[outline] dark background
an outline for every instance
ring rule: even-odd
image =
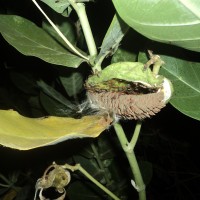
[[[140,138],[136,147],[136,154],[139,160],[147,161],[153,164],[153,173],[150,182],[147,186],[147,200],[169,200],[200,199],[199,180],[200,182],[200,162],[199,155],[200,149],[199,144],[200,122],[181,113],[169,104],[159,113],[150,119],[144,120]],[[24,185],[29,185],[34,187],[35,182],[42,174],[46,167],[54,161],[62,163],[65,163],[68,158],[74,154],[77,153],[91,141],[90,139],[81,139],[63,142],[56,145],[35,149],[28,151],[19,151],[0,146],[0,173],[6,176],[14,172],[19,171],[22,173],[30,174],[28,178],[24,180]],[[28,116],[30,113],[26,95],[16,88],[10,77],[11,72],[25,72],[28,74],[33,74],[45,80],[53,80],[60,69],[60,66],[53,66],[38,59],[33,57],[27,57],[22,55],[5,41],[1,36],[0,38],[0,103],[1,109],[18,109],[22,103],[27,112]],[[109,25],[115,12],[114,8],[110,0],[100,0],[93,3],[89,3],[87,7],[88,15],[97,45],[99,47]],[[0,9],[1,13],[14,13],[29,19],[39,25],[41,24],[42,16],[38,11],[31,1],[23,0],[17,1],[1,0],[0,5]],[[131,32],[129,38],[132,34],[137,37],[132,45],[127,45],[127,48],[134,48],[134,51],[143,50],[146,48],[145,44],[153,43],[135,32]],[[134,131],[135,121],[122,121],[122,124],[128,136]],[[115,137],[112,127],[101,135],[107,135]],[[163,51],[165,51],[166,44],[159,44]],[[127,166],[126,159],[123,159],[123,163],[119,164]],[[34,188],[28,188],[33,192]]]

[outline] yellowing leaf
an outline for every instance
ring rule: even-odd
[[[0,110],[0,144],[4,146],[13,148],[21,150],[27,150],[43,146],[51,145],[70,139],[75,138],[92,137],[96,137],[108,127],[111,121],[102,116],[86,116],[80,119],[69,118],[63,117],[53,117],[53,116],[46,118],[28,118],[20,115],[16,112],[12,110]]]

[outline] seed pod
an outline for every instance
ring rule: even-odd
[[[108,66],[105,73],[104,69],[98,76],[96,75],[90,77],[86,83],[87,94],[92,106],[97,109],[107,111],[105,112],[111,113],[125,119],[137,119],[141,120],[147,117],[151,117],[160,111],[164,107],[171,97],[173,91],[171,82],[167,79],[163,77],[159,76],[156,77],[151,71],[150,69],[144,70],[144,65],[141,65],[141,63],[128,63],[115,63],[116,71],[113,71],[113,65]],[[117,64],[121,64],[119,68]],[[129,71],[131,67],[133,71]],[[111,79],[107,76],[110,75]],[[132,72],[135,75],[131,75]],[[111,71],[109,68],[111,66]]]

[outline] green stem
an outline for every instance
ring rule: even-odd
[[[159,71],[161,67],[164,63],[164,62],[160,57],[159,55],[154,55],[152,51],[148,50],[149,56],[150,56],[150,60],[148,61],[146,65],[149,67],[152,63],[153,65],[153,73],[156,75],[158,75]]]
[[[114,126],[115,131],[122,147],[125,153],[132,171],[134,179],[135,179],[134,183],[135,183],[134,187],[138,192],[139,196],[139,200],[146,200],[146,196],[145,185],[143,181],[143,180],[138,163],[134,152],[133,149],[137,141],[141,126],[141,122],[138,122],[138,125],[137,125],[134,133],[136,133],[136,136],[133,137],[130,143],[129,143],[125,134],[120,123],[115,123]]]
[[[75,10],[79,18],[82,28],[86,41],[88,48],[90,56],[94,56],[97,55],[97,50],[93,35],[91,29],[87,16],[85,8],[85,5],[82,3],[76,3],[75,0],[69,0],[70,3]]]
[[[71,165],[66,164],[62,167],[68,169],[70,169],[68,170],[74,171],[78,170],[83,174],[92,182],[101,189],[108,195],[115,200],[121,200],[118,197],[104,186],[89,174],[80,164],[76,164],[75,166],[71,166]]]
[[[93,68],[94,69],[98,70],[96,71],[101,71],[101,65],[105,57],[106,56],[102,56],[97,62]]]
[[[95,65],[94,67],[94,60],[97,54],[97,50],[93,35],[91,29],[87,16],[85,8],[85,5],[82,3],[78,3],[74,0],[68,0],[72,6],[75,10],[79,18],[84,35],[86,41],[90,56],[91,56],[90,63],[93,67],[92,68],[93,72],[96,73],[96,71],[101,71],[101,66],[99,65]]]
[[[153,73],[156,75],[158,75],[160,69],[164,62],[160,59],[158,61],[154,63],[153,68]]]
[[[140,132],[142,124],[142,122],[138,120],[136,124],[136,125],[133,136],[130,142],[130,147],[133,151],[134,149],[134,148],[137,142]]]
[[[130,165],[131,169],[133,173],[135,181],[135,185],[134,187],[137,191],[139,196],[139,200],[146,200],[146,195],[145,186],[140,170],[136,157],[134,151],[131,153],[126,153],[126,155],[129,161],[129,163],[133,163],[131,164]]]

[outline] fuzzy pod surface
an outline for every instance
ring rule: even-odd
[[[125,119],[132,119],[141,120],[145,118],[153,116],[157,113],[164,107],[171,97],[173,91],[171,82],[167,79],[161,76],[157,76],[152,73],[150,69],[144,70],[144,65],[140,63],[135,63],[126,62],[122,63],[116,63],[109,66],[105,68],[106,72],[104,70],[97,75],[90,77],[86,83],[87,94],[90,101],[92,107],[118,116]]]

